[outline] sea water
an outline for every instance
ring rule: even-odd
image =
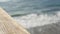
[[[49,28],[52,28],[53,29],[53,33],[50,34],[57,34],[57,33],[54,33],[58,31],[58,34],[59,34],[59,31],[58,30],[60,30],[60,29],[57,30],[57,28],[60,28],[56,26],[54,26],[54,25],[56,25],[56,23],[59,23],[60,22],[60,0],[10,0],[10,1],[7,0],[7,2],[6,1],[5,2],[0,2],[0,6],[5,9],[4,10],[6,10],[11,16],[18,21],[18,23],[25,27],[29,32],[31,32],[31,34],[46,34],[44,33],[46,31],[46,29],[48,29],[47,32],[50,32]],[[56,29],[54,30],[54,28],[53,27],[55,27]],[[53,25],[51,26],[51,25]],[[52,26],[53,26],[53,27]],[[57,27],[57,28],[56,27]],[[48,31],[49,30],[49,31]],[[52,32],[52,31],[51,31]]]

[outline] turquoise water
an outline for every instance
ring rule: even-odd
[[[14,0],[16,1],[12,0],[11,1],[5,2],[0,2],[0,6],[4,8],[10,15],[14,15],[18,14],[18,16],[22,14],[26,14],[35,13],[41,14],[39,13],[52,13],[52,14],[58,11],[60,11],[60,0]]]

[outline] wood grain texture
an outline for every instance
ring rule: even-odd
[[[23,27],[24,26],[22,26],[18,24],[17,23],[12,17],[11,19],[11,15],[10,17],[1,7],[0,10],[0,34],[30,34],[30,33],[26,31]]]

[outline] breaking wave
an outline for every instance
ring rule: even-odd
[[[57,12],[53,15],[43,14],[38,14],[40,15],[36,14],[30,14],[23,16],[14,17],[16,20],[26,28],[29,28],[39,26],[43,26],[48,24],[57,23],[60,19],[60,12],[59,11]]]

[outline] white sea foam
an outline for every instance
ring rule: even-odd
[[[43,14],[38,15],[36,14],[31,14],[24,16],[14,17],[17,21],[25,27],[28,28],[32,27],[41,26],[49,24],[56,23],[60,20],[60,12],[58,12],[54,15],[50,15],[50,16],[46,14],[45,15]]]

